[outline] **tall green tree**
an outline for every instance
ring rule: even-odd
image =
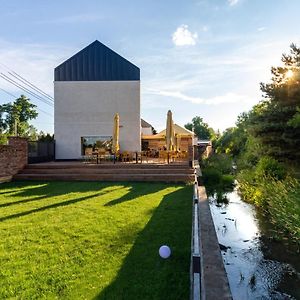
[[[266,154],[280,160],[300,161],[300,141],[299,118],[300,96],[300,49],[296,45],[292,44],[290,48],[290,54],[282,56],[283,67],[274,67],[270,70],[273,76],[270,83],[265,84],[261,82],[261,89],[266,99],[254,107],[250,116],[250,124],[249,131],[261,144]]]
[[[35,109],[37,105],[30,103],[30,99],[23,95],[22,95],[12,103],[7,103],[0,106],[0,121],[1,131],[11,135],[26,136],[34,131],[36,129],[31,125],[29,123],[29,121],[36,118],[39,115]]]
[[[193,129],[194,131],[194,132],[199,139],[211,139],[209,138],[213,137],[214,133],[213,129],[209,127],[209,125],[202,120],[204,119],[199,116],[197,116],[193,118],[191,123],[188,123],[184,125],[185,127],[186,128],[192,131]]]
[[[216,142],[215,145],[217,152],[222,153],[230,154],[234,157],[239,156],[245,149],[245,148],[249,134],[248,135],[247,129],[249,118],[249,113],[241,113],[238,117],[235,127],[231,127],[226,129]]]

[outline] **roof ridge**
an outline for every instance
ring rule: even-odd
[[[140,80],[140,70],[137,66],[98,40],[97,39],[77,52],[60,64],[55,69],[55,81],[88,81],[131,80]]]

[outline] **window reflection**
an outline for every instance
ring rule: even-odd
[[[107,153],[111,153],[112,143],[112,136],[83,136],[85,137],[81,137],[81,143],[82,155],[87,155],[91,154],[96,151],[99,152]]]

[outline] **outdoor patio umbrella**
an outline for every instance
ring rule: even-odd
[[[116,154],[119,152],[119,115],[117,112],[114,117],[113,133],[112,146],[112,151],[115,155]]]
[[[166,132],[166,145],[167,151],[171,151],[174,149],[175,143],[174,125],[172,118],[172,112],[169,110],[167,114]]]
[[[181,136],[181,135],[177,133],[175,134],[176,140],[176,149],[174,150],[179,151],[180,151]]]

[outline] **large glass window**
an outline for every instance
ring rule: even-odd
[[[81,143],[82,155],[86,155],[91,154],[91,153],[96,151],[101,152],[105,152],[109,153],[111,152],[112,144],[112,136],[83,136],[85,137],[81,137]]]

